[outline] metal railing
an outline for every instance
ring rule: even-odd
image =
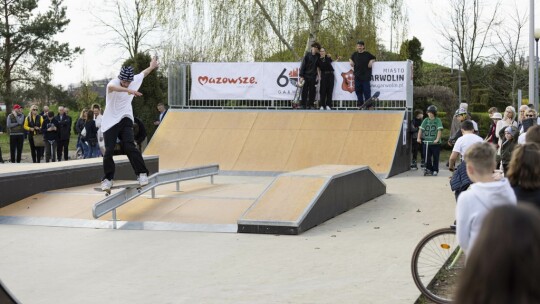
[[[190,100],[192,83],[191,74],[191,63],[179,62],[171,62],[168,68],[168,105],[172,108],[185,109],[246,109],[289,110],[293,108],[290,100],[255,100],[251,99],[241,100]],[[379,100],[374,105],[374,110],[404,110],[408,108],[406,100]],[[334,110],[358,110],[357,101],[353,100],[333,100]],[[412,107],[412,92],[408,98],[411,98],[410,107]],[[318,105],[318,97],[315,104]]]
[[[285,100],[186,100],[185,105],[170,105],[171,108],[188,109],[265,109],[269,110],[273,109],[278,110],[291,110],[292,106],[291,101]],[[383,100],[379,100],[374,103],[373,109],[378,110],[401,110],[406,109],[406,100],[400,100],[393,101]],[[339,100],[333,102],[333,110],[358,110],[357,102],[353,100]],[[317,100],[315,103],[317,109],[318,102]]]
[[[188,180],[210,176],[212,185],[213,183],[213,176],[218,174],[219,170],[219,164],[214,164],[210,165],[170,171],[165,171],[156,173],[150,176],[148,185],[143,186],[140,190],[136,188],[125,188],[111,195],[94,205],[93,210],[93,217],[96,219],[112,211],[113,221],[113,229],[117,229],[117,222],[116,209],[137,197],[148,191],[151,191],[151,197],[155,199],[155,188],[158,186],[172,183],[176,183],[176,191],[180,191],[180,182]]]

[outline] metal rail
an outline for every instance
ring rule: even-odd
[[[211,165],[203,166],[170,171],[164,171],[156,173],[150,176],[148,185],[145,186],[140,189],[136,188],[125,188],[107,197],[94,205],[93,210],[93,217],[96,219],[112,211],[113,219],[113,228],[116,229],[117,225],[116,209],[137,197],[148,191],[152,191],[152,198],[155,198],[155,187],[171,183],[176,183],[176,191],[180,190],[179,182],[183,181],[210,176],[212,185],[213,183],[213,176],[218,174],[219,170],[219,164],[213,164]]]

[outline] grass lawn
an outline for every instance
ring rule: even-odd
[[[0,146],[4,161],[10,159],[10,155],[9,136],[7,133],[2,133],[4,134],[0,134]],[[72,155],[76,149],[76,144],[78,136],[78,135],[72,133],[70,138],[69,145],[69,155]],[[30,153],[30,146],[28,140],[24,140],[23,150],[23,154]],[[31,163],[31,158],[30,161]]]

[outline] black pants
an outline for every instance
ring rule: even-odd
[[[62,157],[62,154],[64,154],[64,160],[68,161],[68,153],[69,143],[69,139],[64,139],[66,140],[58,140],[57,143],[57,157],[58,161],[61,161]]]
[[[329,73],[323,72],[322,74],[320,88],[320,106],[323,107],[332,107],[332,97],[334,85],[334,77],[333,72]]]
[[[21,162],[21,158],[23,147],[24,139],[24,135],[10,135],[10,152],[11,162],[14,163],[19,163]]]
[[[30,146],[31,154],[33,162],[34,163],[40,163],[44,149],[44,147],[36,147],[34,143],[34,140],[33,135],[29,135],[29,138],[28,136]]]
[[[427,169],[433,172],[439,172],[439,160],[440,152],[441,148],[439,144],[426,143],[427,147],[427,153],[425,161],[426,169]]]
[[[125,117],[118,123],[106,131],[104,132],[105,150],[105,154],[103,158],[104,175],[103,179],[113,180],[115,172],[115,164],[113,159],[113,155],[116,143],[116,138],[120,139],[121,143],[134,171],[137,176],[142,173],[148,174],[148,171],[146,167],[141,152],[136,147],[134,141],[133,126],[133,122],[130,118]]]
[[[425,159],[425,149],[422,144],[421,144],[416,141],[416,137],[413,137],[412,140],[412,159],[415,164],[417,161],[418,152],[420,152],[421,158],[421,162],[424,163]]]
[[[314,78],[304,78],[305,82],[302,91],[301,99],[301,103],[303,108],[310,108],[314,107],[314,104],[316,92],[315,84],[316,86],[316,79]]]

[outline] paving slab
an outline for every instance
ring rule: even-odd
[[[8,225],[0,225],[0,278],[22,303],[413,303],[419,294],[410,276],[410,260],[413,249],[422,236],[435,229],[447,226],[453,222],[455,202],[448,185],[448,171],[442,171],[438,177],[423,177],[420,171],[410,171],[386,180],[387,194],[336,217],[298,236],[285,236],[224,233],[95,229]],[[220,176],[240,185],[244,180],[254,180],[253,176]]]

